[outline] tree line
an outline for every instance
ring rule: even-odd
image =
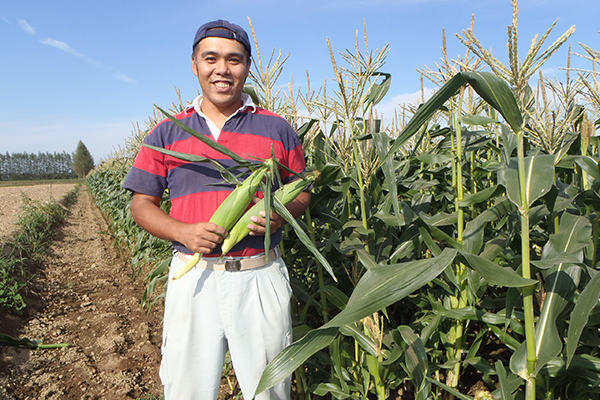
[[[83,178],[94,168],[94,160],[85,145],[80,141],[78,145],[75,153],[60,152],[16,153],[11,153],[0,154],[0,181],[29,180],[64,179]]]

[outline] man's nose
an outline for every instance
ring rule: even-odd
[[[218,73],[222,74],[226,74],[228,70],[228,65],[226,61],[227,60],[219,60],[215,65],[215,72]]]

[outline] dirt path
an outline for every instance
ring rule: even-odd
[[[162,389],[158,376],[160,352],[162,309],[158,304],[150,314],[141,309],[140,301],[144,286],[140,280],[132,280],[130,266],[122,260],[110,237],[105,234],[106,224],[88,192],[82,186],[77,203],[71,208],[72,212],[59,233],[35,285],[33,302],[21,317],[0,314],[0,332],[33,339],[42,339],[44,343],[70,343],[68,348],[48,350],[31,350],[9,347],[0,347],[0,399],[62,399],[89,399],[118,400],[160,395]]]

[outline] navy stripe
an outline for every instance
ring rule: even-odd
[[[168,174],[167,183],[170,188],[171,198],[176,198],[186,196],[192,194],[224,190],[231,191],[236,187],[225,182],[220,172],[213,167],[211,163],[187,163],[170,170]],[[215,160],[227,168],[237,165],[234,161],[227,159],[225,160]],[[235,176],[247,170],[231,169],[231,171]],[[172,182],[177,185],[171,185]]]
[[[229,132],[235,132],[236,134],[258,136],[282,143],[286,152],[292,150],[301,144],[297,135],[291,135],[287,134],[290,128],[289,123],[280,116],[250,113],[246,116],[238,114],[226,123],[223,129]],[[282,140],[289,138],[295,140]]]
[[[165,120],[160,123],[160,130],[162,130],[161,135],[153,135],[152,132],[145,138],[145,142],[152,145],[162,147],[172,146],[176,142],[189,139],[192,135],[181,129],[173,122],[169,120]],[[197,132],[205,135],[206,136],[211,133],[205,120],[197,114],[195,112],[189,116],[178,120]]]
[[[224,131],[231,132],[242,135],[247,135],[258,136],[282,143],[283,147],[286,151],[290,151],[300,145],[300,141],[297,135],[288,135],[290,127],[288,122],[282,117],[271,115],[250,113],[246,114],[240,113],[229,119],[223,127]],[[170,120],[166,120],[161,123],[164,127],[160,128],[165,130],[161,136],[151,134],[147,136],[145,141],[149,144],[156,146],[164,147],[171,146],[178,141],[189,139],[192,135],[182,130]],[[194,130],[208,136],[210,131],[204,118],[193,112],[190,116],[179,120]]]
[[[142,170],[136,167],[132,167],[127,176],[123,186],[126,189],[156,197],[160,197],[163,195],[166,185],[166,181],[165,177]]]

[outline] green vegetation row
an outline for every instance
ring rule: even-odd
[[[267,65],[255,59],[249,91],[261,106],[286,116],[300,134],[308,167],[322,172],[307,213],[296,222],[309,241],[300,238],[300,230],[287,227],[283,248],[293,287],[294,342],[265,369],[259,392],[293,373],[296,398],[376,399],[600,399],[600,356],[597,344],[600,310],[599,238],[600,230],[600,158],[597,131],[600,124],[600,88],[596,74],[600,53],[582,44],[584,54],[569,53],[589,61],[589,69],[569,69],[564,83],[541,75],[542,66],[574,33],[573,27],[546,46],[554,26],[534,41],[523,59],[518,54],[518,3],[513,0],[513,19],[509,29],[509,65],[505,65],[480,43],[471,28],[456,36],[467,48],[464,59],[450,60],[445,52],[436,70],[422,68],[421,74],[439,87],[430,100],[402,107],[392,122],[380,119],[373,110],[389,89],[391,75],[384,72],[387,46],[375,51],[366,41],[340,54],[341,60],[330,50],[334,80],[319,87],[283,94],[275,89],[286,58],[271,56]],[[147,265],[148,289],[145,302],[161,297],[156,284],[164,280],[170,252],[136,229],[128,213],[132,195],[118,189],[146,133],[161,116],[153,115],[147,129],[135,131],[126,146],[93,173],[99,204],[108,203],[126,229],[114,234],[132,249],[140,248]],[[181,99],[170,112],[183,108]]]
[[[118,247],[123,261],[132,262],[133,274],[137,276],[143,273],[147,273],[150,267],[152,271],[147,289],[142,301],[144,307],[151,307],[154,302],[163,297],[162,293],[153,299],[154,288],[157,284],[166,280],[164,273],[168,267],[168,256],[172,251],[170,243],[153,237],[139,227],[131,217],[131,206],[132,194],[126,190],[122,188],[122,184],[132,164],[132,160],[127,158],[106,161],[94,170],[86,179],[87,185],[99,208],[104,215],[108,225],[109,231]],[[163,209],[168,212],[170,208],[170,202],[166,196],[162,202]]]
[[[0,308],[18,312],[27,305],[27,298],[28,284],[34,279],[36,268],[43,260],[50,245],[51,245],[57,229],[68,215],[68,210],[77,200],[79,185],[58,201],[54,198],[47,202],[34,201],[23,194],[23,205],[17,222],[15,231],[9,236],[4,238],[0,244]]]

